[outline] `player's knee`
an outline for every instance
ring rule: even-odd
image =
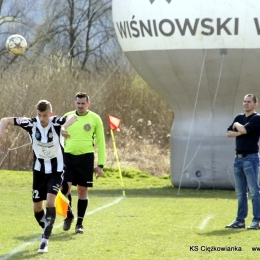
[[[39,202],[34,202],[33,204],[33,208],[34,212],[41,212],[43,209],[43,202],[41,201]]]
[[[86,199],[88,195],[88,188],[87,187],[79,186],[78,184],[78,198],[81,199]]]

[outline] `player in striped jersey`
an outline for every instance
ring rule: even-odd
[[[28,132],[32,145],[34,157],[33,168],[33,174],[32,197],[34,208],[34,214],[37,221],[43,229],[42,241],[38,250],[39,253],[48,252],[48,243],[56,217],[55,200],[63,178],[64,162],[63,163],[64,142],[64,137],[61,134],[61,129],[66,132],[66,128],[72,124],[77,120],[77,116],[75,115],[68,117],[67,116],[61,117],[53,116],[51,103],[46,100],[40,100],[36,106],[37,116],[33,118],[19,117],[6,117],[1,119],[0,128],[0,139],[3,137],[4,131],[8,125],[13,125],[21,127]],[[43,207],[43,200],[46,200],[46,215],[43,208]],[[68,133],[65,138],[69,138]]]

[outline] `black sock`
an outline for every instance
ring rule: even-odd
[[[85,215],[85,213],[87,209],[88,203],[88,199],[83,199],[85,200],[79,199],[78,200],[78,206],[77,204],[78,210],[78,217],[76,225],[82,225],[83,220]]]
[[[45,226],[43,236],[43,238],[48,239],[49,239],[50,235],[51,235],[52,231],[56,216],[56,208],[54,207],[47,207],[46,209],[45,222]]]
[[[45,213],[43,209],[42,211],[38,212],[34,212],[34,215],[36,220],[41,227],[44,228],[44,215]]]
[[[72,198],[71,194],[68,195],[69,203],[67,214],[68,219],[69,218],[73,218],[74,216],[72,212]]]

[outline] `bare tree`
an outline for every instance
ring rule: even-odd
[[[88,70],[91,68],[99,69],[105,63],[109,61],[111,42],[116,39],[112,21],[111,8],[111,0],[51,0],[46,2],[45,9],[44,23],[40,27],[36,36],[39,40],[41,34],[43,37],[45,51],[50,55],[54,54],[61,51],[65,57],[69,59],[70,68],[73,69],[75,67],[81,70]],[[113,48],[117,48],[119,47],[113,44]]]
[[[116,62],[113,55],[115,52],[120,50],[119,46],[116,40],[111,11],[112,0],[29,0],[25,1],[11,0],[0,0],[0,31],[1,35],[0,44],[0,64],[4,64],[1,71],[8,69],[11,64],[15,63],[26,62],[31,66],[36,63],[41,64],[50,63],[51,57],[55,56],[66,60],[69,65],[70,70],[83,70],[89,71],[95,69],[107,68],[112,64],[114,66]],[[15,33],[21,34],[27,39],[28,45],[28,49],[24,56],[18,58],[8,54],[4,47],[4,42],[8,36]]]
[[[0,56],[1,72],[9,68],[10,64],[19,63],[25,60],[25,56],[20,57],[22,58],[17,59],[17,57],[10,55],[5,48],[5,42],[8,37],[13,34],[22,34],[30,43],[30,40],[35,33],[35,27],[37,27],[37,17],[39,13],[40,8],[37,8],[41,2],[41,0],[36,1],[32,0],[23,1],[15,0],[0,0],[0,31],[1,35],[0,40]]]

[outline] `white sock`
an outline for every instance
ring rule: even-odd
[[[47,245],[48,243],[48,239],[44,238],[42,238],[42,242],[46,243]]]

